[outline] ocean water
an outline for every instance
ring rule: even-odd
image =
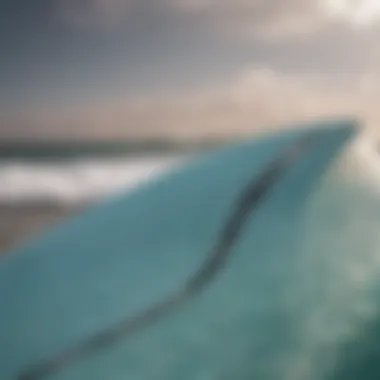
[[[0,160],[0,253],[44,232],[47,227],[57,224],[88,206],[116,193],[132,191],[136,187],[156,178],[190,158],[190,154],[178,154],[142,155],[140,152],[137,156],[129,153],[128,157],[99,157],[89,158],[77,157],[58,160],[40,159],[38,161],[14,159]]]
[[[9,206],[21,204],[31,205],[36,204],[46,204],[68,206],[75,204],[85,203],[93,201],[117,191],[133,189],[136,185],[156,177],[186,160],[188,156],[184,154],[151,156],[140,156],[124,158],[89,158],[50,162],[38,161],[39,162],[14,160],[0,161],[0,205]]]
[[[324,143],[286,176],[268,200],[250,221],[226,268],[207,290],[158,323],[48,378],[60,380],[128,379],[137,380],[340,380],[379,379],[380,375],[380,301],[380,179],[379,160],[370,139],[361,138],[357,140],[332,162],[327,171],[310,189],[310,181],[325,163],[330,147]],[[119,197],[87,215],[85,223],[78,219],[52,234],[47,239],[33,243],[16,252],[0,265],[0,305],[4,321],[0,328],[0,353],[4,359],[0,364],[0,372],[6,380],[12,380],[25,368],[109,325],[165,296],[203,262],[240,188],[265,159],[279,149],[276,141],[252,152],[250,144],[237,151],[229,151],[182,177],[178,176],[175,186],[170,181],[136,193],[130,198]]]

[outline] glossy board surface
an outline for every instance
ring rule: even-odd
[[[291,353],[299,348],[294,333],[301,317],[303,305],[293,305],[290,294],[298,274],[296,265],[303,253],[300,241],[305,205],[322,175],[356,130],[355,123],[348,121],[334,122],[262,136],[203,156],[128,195],[121,194],[66,222],[4,257],[0,262],[0,378],[6,380],[26,379],[75,380],[172,380],[283,379],[291,360]],[[237,203],[249,186],[255,200],[250,199],[245,222],[223,260],[208,272],[206,267]],[[100,333],[140,318],[145,311],[161,303],[170,310],[152,317],[145,324],[119,332],[120,338],[98,342],[99,349],[84,357],[70,351]],[[165,301],[185,288],[188,281],[203,269],[203,284],[195,291],[181,294],[181,301],[165,306]],[[70,359],[62,359],[68,350]]]

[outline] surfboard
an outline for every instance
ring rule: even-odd
[[[313,123],[255,137],[198,157],[165,175],[127,194],[118,194],[85,211],[3,256],[0,262],[0,378],[4,380],[138,380],[279,379],[276,375],[285,364],[284,353],[291,352],[295,344],[291,331],[297,327],[286,294],[286,285],[292,274],[292,269],[302,252],[298,248],[299,230],[305,204],[320,178],[357,130],[357,123],[349,119]]]

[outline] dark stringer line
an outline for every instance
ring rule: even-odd
[[[75,362],[88,356],[118,341],[127,336],[156,322],[160,318],[173,311],[183,303],[203,290],[223,268],[234,246],[237,241],[250,214],[255,211],[268,193],[276,184],[284,173],[298,158],[307,153],[315,142],[317,134],[313,133],[308,136],[299,140],[267,165],[265,169],[245,187],[235,205],[230,217],[221,232],[216,244],[201,267],[177,292],[134,317],[125,320],[120,323],[98,333],[78,345],[63,352],[56,356],[27,369],[14,380],[40,380],[57,373],[70,366]]]

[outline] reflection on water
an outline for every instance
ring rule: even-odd
[[[298,311],[296,342],[298,350],[291,355],[289,375],[288,379],[376,380],[380,375],[380,350],[378,346],[380,305],[378,301],[380,270],[380,177],[377,178],[379,168],[376,164],[377,156],[364,149],[369,147],[366,142],[358,140],[329,172],[308,203],[299,233],[301,240],[299,249],[301,253],[294,269],[292,284],[288,290],[289,304]]]

